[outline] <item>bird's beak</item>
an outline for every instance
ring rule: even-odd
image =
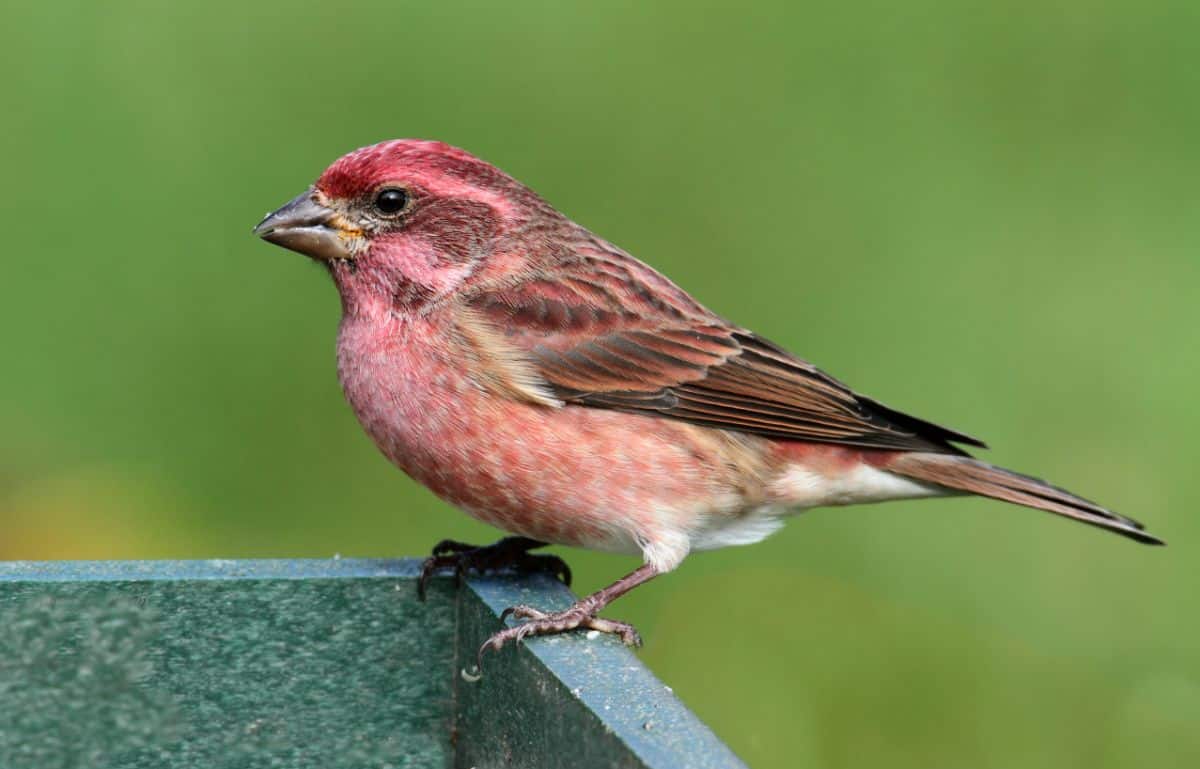
[[[353,240],[360,234],[344,228],[340,217],[332,210],[318,201],[315,193],[311,188],[264,218],[254,229],[254,234],[269,242],[314,258],[324,260],[347,259],[354,257],[352,248]]]

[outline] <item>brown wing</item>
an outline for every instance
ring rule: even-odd
[[[691,423],[775,438],[843,444],[873,448],[964,453],[951,442],[983,446],[976,438],[900,413],[859,395],[810,364],[746,330],[733,327],[694,302],[687,294],[640,262],[585,258],[561,275],[480,290],[466,300],[472,314],[488,323],[535,368],[555,397],[569,403],[684,420]]]

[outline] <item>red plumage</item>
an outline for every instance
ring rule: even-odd
[[[784,516],[809,507],[961,493],[980,494],[1072,517],[1145,542],[1158,542],[1135,522],[1045,483],[971,460],[958,444],[983,445],[969,436],[896,411],[858,394],[799,358],[712,313],[659,273],[574,223],[507,174],[461,150],[436,142],[401,140],[366,147],[337,160],[307,192],[258,226],[264,238],[324,260],[339,290],[344,310],[338,340],[338,371],[345,393],[364,428],[391,461],[443,498],[489,524],[529,539],[509,548],[514,553],[545,542],[640,554],[647,566],[566,613],[546,616],[526,606],[517,614],[531,621],[492,640],[585,626],[632,635],[632,628],[595,617],[600,607],[634,585],[678,565],[691,550],[754,542],[775,530]]]

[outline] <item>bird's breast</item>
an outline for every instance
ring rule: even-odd
[[[470,400],[472,385],[466,371],[456,366],[449,349],[440,342],[442,335],[436,326],[416,320],[389,317],[364,321],[350,318],[343,321],[338,337],[338,375],[346,397],[364,429],[387,456],[412,475],[430,460],[426,455],[433,453],[472,418],[465,410],[474,405]]]
[[[578,406],[555,407],[502,396],[478,384],[469,362],[454,354],[448,330],[431,321],[392,319],[370,323],[344,322],[339,336],[337,368],[345,394],[368,434],[391,461],[443,498],[498,528],[541,540],[635,553],[647,543],[672,538],[683,542],[713,517],[734,515],[761,502],[769,473],[761,467],[762,443],[675,421]]]

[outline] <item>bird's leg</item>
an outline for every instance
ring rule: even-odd
[[[444,540],[435,545],[430,556],[423,562],[417,585],[420,601],[425,599],[427,581],[432,575],[443,570],[452,570],[460,582],[470,573],[482,574],[511,568],[521,573],[546,572],[559,577],[566,585],[570,585],[572,576],[568,565],[558,556],[546,554],[540,555],[530,554],[529,550],[545,546],[545,542],[518,536],[505,538],[489,546],[477,546],[450,540]]]
[[[649,564],[645,564],[616,582],[581,599],[568,609],[557,612],[543,612],[530,606],[520,605],[510,607],[501,614],[501,622],[509,616],[526,620],[521,624],[506,628],[494,634],[481,646],[477,655],[477,674],[482,668],[482,656],[488,649],[499,650],[509,641],[519,642],[528,637],[562,633],[574,629],[583,628],[618,635],[625,644],[631,646],[641,646],[641,639],[635,628],[628,623],[604,619],[597,616],[609,603],[657,575],[657,571]]]

